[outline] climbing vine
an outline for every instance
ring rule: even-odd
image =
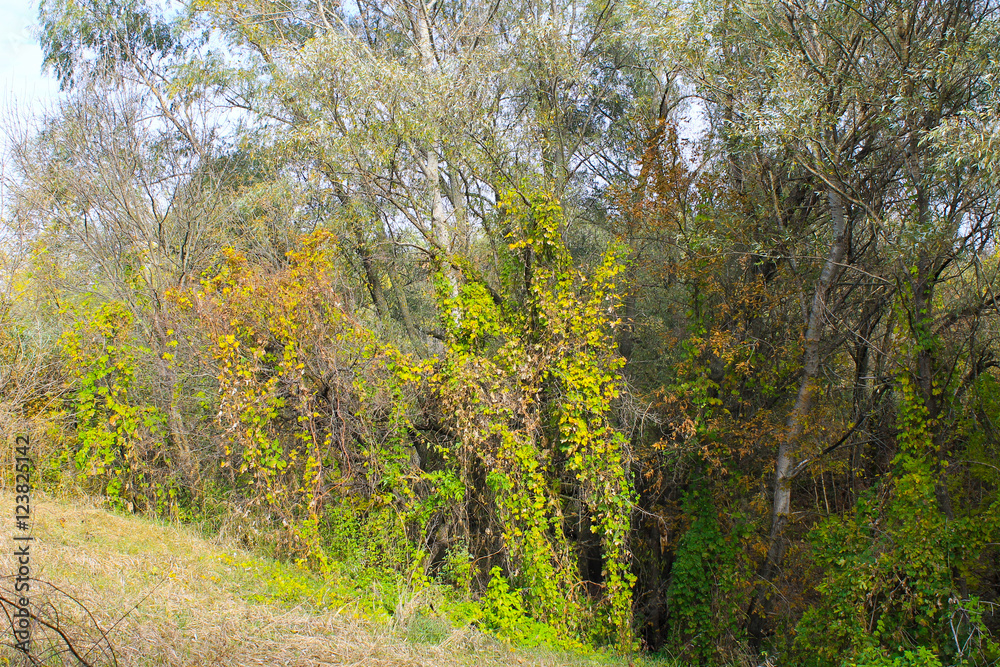
[[[73,385],[69,406],[74,428],[65,453],[85,482],[84,486],[96,487],[114,505],[124,508],[150,509],[161,513],[176,506],[176,488],[165,480],[154,480],[150,473],[156,468],[170,468],[171,461],[163,446],[165,415],[143,397],[141,384],[137,379],[142,363],[151,353],[149,348],[134,341],[134,316],[123,304],[111,301],[88,308],[60,338],[61,347]]]
[[[750,528],[745,519],[737,514],[727,530],[715,505],[716,492],[705,484],[699,484],[684,494],[683,512],[693,520],[679,541],[668,593],[668,605],[674,620],[673,652],[690,658],[698,664],[713,664],[726,661],[719,652],[742,634],[739,608],[747,596],[741,589],[746,588],[741,579],[739,543],[746,539]]]
[[[471,276],[456,298],[439,288],[440,308],[448,335],[446,352],[432,378],[442,401],[441,407],[457,437],[454,454],[469,486],[472,469],[485,469],[487,486],[496,504],[509,576],[525,589],[525,610],[567,636],[593,634],[622,644],[631,641],[631,577],[627,539],[633,500],[629,476],[628,442],[613,421],[613,407],[621,392],[621,360],[611,337],[617,300],[616,282],[623,268],[615,248],[587,276],[573,265],[561,237],[562,209],[550,192],[533,191],[526,197],[511,191],[499,206],[510,229],[505,259],[518,270],[507,271],[508,277],[520,276],[524,283],[491,290],[479,276]],[[586,526],[599,538],[601,573],[586,581],[581,570],[582,549],[571,540]],[[587,596],[588,587],[598,586],[599,595]]]
[[[301,239],[298,249],[288,252],[286,267],[269,270],[253,264],[232,248],[222,252],[218,266],[204,278],[198,288],[173,295],[181,307],[196,310],[208,335],[208,350],[217,373],[219,401],[218,424],[223,436],[220,464],[231,485],[248,486],[256,490],[250,497],[267,513],[279,519],[292,551],[322,567],[327,563],[322,534],[337,502],[360,495],[369,511],[394,499],[392,488],[405,486],[401,464],[409,455],[399,438],[403,405],[389,354],[377,348],[369,331],[355,323],[338,292],[333,260],[337,245],[329,232],[322,229]]]
[[[817,587],[824,601],[806,612],[798,628],[797,646],[802,650],[803,664],[828,665],[848,664],[911,664],[910,655],[918,652],[928,660],[918,664],[939,664],[938,659],[961,662],[981,642],[993,643],[982,631],[982,610],[978,600],[962,593],[972,565],[998,529],[996,504],[979,516],[947,517],[940,507],[936,453],[932,433],[937,424],[930,417],[910,376],[902,371],[898,376],[898,453],[893,460],[893,478],[879,489],[861,496],[851,514],[829,518],[811,531],[815,559],[826,571],[825,579]],[[863,656],[861,663],[851,661],[857,656]]]

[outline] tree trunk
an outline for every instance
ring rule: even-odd
[[[432,243],[437,247],[436,260],[448,283],[452,299],[457,299],[459,292],[459,277],[455,268],[450,260],[451,242],[447,227],[442,192],[440,169],[441,141],[437,131],[433,131],[433,136],[424,152],[424,161],[421,167],[429,189],[431,208],[431,232],[433,236]],[[421,63],[422,73],[429,78],[433,75],[436,63],[430,32],[430,18],[427,11],[427,6],[420,0],[419,9],[411,14],[411,20],[414,26]],[[461,317],[460,309],[456,306],[452,309],[451,316],[453,321],[457,326]]]
[[[407,335],[419,356],[427,357],[427,349],[421,334],[417,330],[410,311],[407,298],[400,284],[399,273],[397,269],[397,260],[395,246],[392,244],[392,273],[390,277],[391,287],[399,309]],[[379,226],[376,232],[381,243],[387,246],[393,242],[386,235],[383,228]]]
[[[834,237],[823,266],[808,313],[803,354],[803,369],[796,401],[787,419],[785,432],[779,440],[775,468],[771,521],[767,555],[760,571],[761,582],[750,602],[748,631],[754,644],[758,646],[763,636],[768,605],[764,590],[776,578],[787,547],[784,535],[792,510],[791,482],[797,474],[799,440],[803,433],[814,402],[821,359],[821,346],[827,298],[840,270],[848,243],[848,216],[842,195],[832,186],[827,191]]]
[[[379,318],[383,321],[388,321],[391,315],[381,285],[381,277],[376,269],[374,259],[370,249],[359,232],[357,250],[358,254],[361,259],[365,275],[365,280],[368,286]]]

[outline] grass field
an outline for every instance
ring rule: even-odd
[[[376,589],[363,601],[346,595],[343,582],[323,580],[301,568],[264,559],[232,545],[204,538],[193,528],[107,512],[88,499],[62,500],[41,496],[33,498],[33,536],[30,558],[32,611],[40,618],[34,624],[33,664],[12,648],[11,631],[4,632],[0,664],[95,665],[348,665],[352,666],[551,665],[625,665],[632,660],[601,655],[580,655],[510,647],[468,624],[461,625],[433,613],[433,589],[396,596],[383,615],[371,613],[371,601],[379,596]],[[3,494],[0,515],[10,522],[5,553],[11,553],[14,507],[11,493]],[[3,580],[3,598],[12,599],[14,580],[9,575]],[[9,556],[3,570],[13,572],[16,564]],[[41,622],[57,627],[64,637]]]

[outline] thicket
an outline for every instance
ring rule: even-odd
[[[13,139],[4,175],[0,415],[6,433],[30,432],[45,485],[103,495],[113,507],[198,522],[327,575],[347,571],[360,588],[449,589],[454,612],[516,642],[657,650],[686,664],[905,665],[986,665],[998,662],[998,391],[996,89],[997,9],[992,2],[839,3],[358,3],[351,5],[197,2],[177,11],[153,3],[56,0],[40,7],[42,45],[66,99]],[[678,130],[686,97],[705,124],[698,141]]]

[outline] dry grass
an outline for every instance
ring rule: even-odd
[[[268,562],[233,547],[210,543],[188,528],[104,511],[85,498],[72,502],[37,496],[33,506],[35,539],[31,547],[32,582],[31,599],[40,616],[65,630],[86,662],[95,665],[296,665],[406,666],[495,665],[593,665],[610,663],[603,658],[514,651],[472,628],[446,629],[433,644],[407,641],[406,627],[360,619],[350,604],[295,604],[267,601],[268,578],[281,571],[308,581],[310,575]],[[65,651],[65,644],[52,633],[36,628],[34,636],[47,639],[35,644],[34,654],[46,664],[80,664]],[[0,517],[13,517],[12,493],[5,493],[0,505]],[[9,647],[0,649],[0,663],[21,659]],[[4,597],[11,597],[13,583],[9,576],[3,583]]]

